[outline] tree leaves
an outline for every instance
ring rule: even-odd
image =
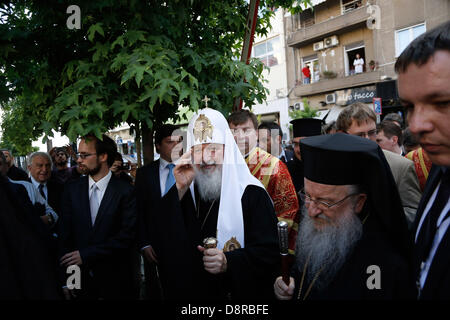
[[[153,2],[143,1],[79,0],[77,4],[82,8],[82,29],[78,31],[68,31],[65,27],[66,16],[64,4],[57,0],[41,1],[23,0],[6,9],[9,15],[6,24],[0,24],[0,76],[0,85],[8,88],[0,90],[0,102],[8,105],[3,124],[4,136],[23,150],[30,150],[25,146],[44,132],[50,137],[53,129],[68,135],[71,140],[91,132],[98,136],[106,130],[123,122],[144,123],[150,128],[171,119],[176,119],[178,110],[182,105],[191,110],[197,110],[201,105],[201,98],[206,95],[213,98],[209,105],[225,113],[230,111],[235,97],[241,97],[248,106],[265,99],[267,92],[263,85],[262,75],[263,67],[259,61],[252,61],[248,66],[234,59],[238,54],[235,49],[240,47],[245,33],[248,4],[247,0],[193,1],[170,0]],[[267,30],[270,12],[267,4],[289,6],[295,0],[261,0],[260,17],[256,32],[261,33]]]

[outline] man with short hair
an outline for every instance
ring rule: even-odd
[[[397,113],[389,113],[384,117],[382,122],[392,122],[398,126],[402,129],[403,127],[403,120],[401,116]]]
[[[235,140],[253,176],[260,180],[269,194],[274,204],[275,211],[277,216],[280,221],[285,221],[288,223],[289,241],[289,251],[292,255],[295,250],[295,240],[297,233],[299,219],[298,212],[299,207],[297,195],[288,170],[285,164],[280,160],[257,146],[258,137],[257,132],[257,123],[256,116],[248,110],[239,110],[231,114],[228,118],[229,126],[233,134]]]
[[[4,149],[0,149],[0,150],[4,155],[6,158],[6,163],[8,167],[8,170],[7,175],[11,180],[18,181],[28,181],[28,176],[26,172],[20,168],[16,167],[14,163],[14,158],[10,150]]]
[[[381,148],[403,156],[402,143],[403,139],[402,130],[398,125],[391,121],[382,121],[377,127],[377,133],[376,142]]]
[[[17,180],[13,180],[7,176],[8,168],[8,164],[4,153],[0,153],[0,158],[2,165],[0,168],[0,176],[7,179],[10,183],[14,185],[13,188],[22,197],[26,195],[31,204],[32,210],[28,210],[35,216],[39,219],[33,219],[34,227],[46,236],[50,228],[54,226],[58,219],[58,215],[48,203],[46,199],[40,194],[38,190],[31,182],[27,181]],[[43,225],[40,224],[43,222]]]
[[[292,151],[287,150],[283,148],[282,143],[283,133],[280,126],[276,123],[272,122],[264,122],[259,125],[258,130],[258,143],[260,148],[278,158],[285,164],[293,159],[293,155]]]
[[[302,220],[299,231],[297,252],[297,264],[294,269],[295,273],[287,285],[280,276],[274,283],[275,293],[278,299],[285,300],[293,299],[306,300],[369,300],[414,298],[414,286],[411,282],[412,273],[408,265],[412,246],[400,199],[389,168],[379,147],[373,142],[353,136],[338,133],[334,135],[325,135],[305,138],[300,141],[305,171],[305,184],[302,196],[304,205]]]
[[[52,155],[55,167],[52,173],[52,177],[64,184],[72,177],[73,173],[76,169],[73,167],[68,167],[69,154],[66,148],[72,148],[69,146],[65,147],[58,147],[54,148],[53,153],[49,153]]]
[[[175,162],[179,157],[182,136],[176,135],[177,126],[166,124],[157,128],[155,132],[155,144],[156,150],[160,155],[159,159],[137,170],[135,186],[136,187],[138,220],[138,245],[144,258],[145,270],[146,298],[153,300],[162,300],[164,290],[160,287],[161,283],[158,277],[158,262],[162,244],[160,243],[161,235],[164,231],[163,225],[157,223],[165,218],[165,208],[161,207],[161,199],[172,186],[175,181],[173,170],[175,166]]]
[[[41,152],[35,152],[30,156],[29,161],[28,170],[30,173],[30,180],[42,196],[49,204],[55,211],[59,216],[60,214],[61,204],[64,185],[52,177],[52,173],[51,169],[52,165],[51,157],[47,153]]]
[[[101,140],[92,134],[82,138],[79,145],[77,165],[89,175],[68,183],[64,192],[62,212],[60,219],[60,261],[63,285],[66,283],[66,268],[72,265],[78,265],[81,269],[81,290],[64,288],[65,299],[71,299],[75,297],[82,299],[94,300],[105,299],[132,299],[137,297],[135,285],[134,265],[132,245],[135,235],[136,213],[134,190],[131,185],[113,176],[109,168],[112,164],[117,147],[114,141],[104,134]]]
[[[395,65],[395,69],[398,74],[398,93],[407,113],[407,119],[411,132],[417,136],[421,146],[433,163],[417,213],[414,230],[415,234],[415,259],[414,263],[419,291],[419,299],[427,300],[432,299],[450,300],[450,221],[449,217],[450,207],[450,62],[450,22],[446,22],[415,39],[400,55]]]
[[[409,227],[412,228],[412,226],[421,196],[420,188],[415,170],[414,165],[411,161],[399,155],[383,149],[384,155],[389,165],[400,194]],[[376,115],[374,111],[364,104],[358,102],[344,108],[339,115],[336,123],[338,131],[366,138],[376,142],[377,133],[376,124]]]
[[[277,219],[269,196],[260,182],[252,176],[233,138],[226,120],[220,112],[206,108],[195,113],[188,126],[187,141],[187,151],[179,160],[174,170],[175,181],[161,199],[166,214],[158,216],[157,226],[161,229],[160,237],[161,249],[158,253],[158,257],[165,296],[169,299],[211,300],[240,299],[269,299],[273,294],[271,289],[279,259],[277,229]]]

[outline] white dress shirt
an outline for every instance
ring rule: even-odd
[[[160,185],[161,191],[161,195],[164,195],[166,184],[167,179],[169,172],[169,168],[167,168],[167,165],[170,163],[162,158],[159,159],[160,162],[159,167]]]
[[[450,217],[444,220],[445,215],[450,209],[450,199],[448,199],[447,203],[443,209],[437,221],[437,230],[433,240],[432,246],[428,257],[426,261],[422,264],[420,272],[420,284],[421,290],[424,285],[431,265],[436,252],[450,224]],[[440,186],[440,182],[434,191],[427,204],[424,211],[419,223],[415,238],[415,241],[417,241],[418,235],[425,219],[434,202],[438,192]]]
[[[96,182],[93,180],[91,176],[89,176],[89,199],[91,199],[92,194],[93,190],[92,186],[95,184],[99,187],[98,195],[99,207],[106,190],[112,175],[111,171],[109,171],[107,175],[98,181]]]
[[[18,184],[24,186],[28,194],[28,196],[33,205],[36,203],[39,203],[45,206],[45,210],[46,214],[51,214],[55,223],[58,219],[58,216],[54,210],[49,206],[47,200],[44,199],[36,187],[31,183],[27,181],[14,181],[8,178],[11,183]]]
[[[48,201],[48,193],[47,182],[41,183],[36,181],[33,177],[34,176],[30,176],[32,184],[35,186],[38,191],[39,191],[39,188],[41,184],[44,186],[43,189],[44,195],[45,193],[45,197]]]

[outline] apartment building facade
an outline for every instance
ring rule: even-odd
[[[411,41],[421,34],[450,19],[450,1],[446,0],[312,0],[313,8],[306,9],[302,13],[285,17],[287,81],[291,90],[289,96],[289,108],[302,108],[302,101],[305,97],[312,107],[322,110],[327,122],[335,119],[342,108],[354,102],[361,102],[373,107],[373,98],[381,98],[383,114],[390,112],[401,112],[396,89],[396,77],[394,66],[396,59]],[[310,76],[307,80],[302,70],[307,66],[310,70]],[[356,66],[362,62],[361,67]]]
[[[281,9],[275,9],[274,15],[271,19],[272,28],[265,37],[255,36],[252,52],[252,57],[260,59],[268,69],[263,71],[264,79],[268,81],[264,84],[268,91],[267,100],[261,104],[255,103],[252,107],[252,111],[258,116],[260,121],[275,122],[281,126],[283,133],[283,141],[287,142],[290,138],[289,131],[289,123],[290,119],[288,113],[289,106],[287,72],[286,49],[286,42],[284,22],[285,11]]]

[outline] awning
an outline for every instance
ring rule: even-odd
[[[342,106],[337,105],[333,106],[322,120],[324,120],[327,124],[333,121],[336,121],[340,113],[346,106]]]
[[[327,0],[311,0],[311,2],[312,6],[305,6],[303,3],[299,6],[303,9],[301,10],[305,10],[309,8],[313,7],[326,1]]]

